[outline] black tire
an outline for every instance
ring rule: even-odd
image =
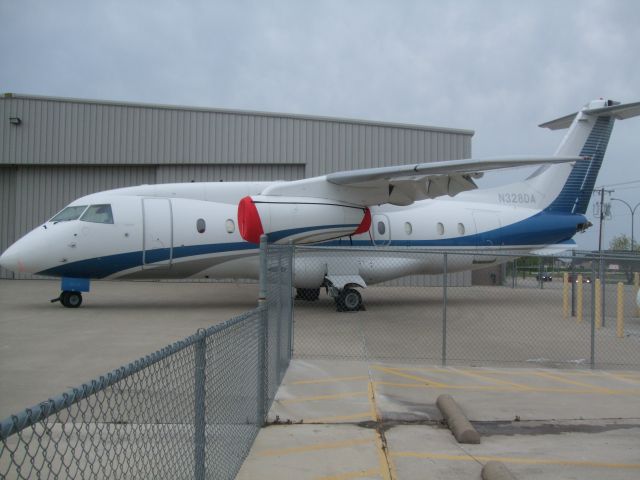
[[[320,293],[320,288],[313,289],[311,288],[296,288],[296,298],[307,301],[318,301]]]
[[[80,292],[70,291],[63,291],[60,297],[60,301],[63,306],[69,308],[78,308],[82,303],[82,296]]]
[[[340,293],[336,300],[338,309],[340,311],[357,311],[361,309],[362,305],[362,298],[360,294],[357,290],[350,288],[344,288]]]

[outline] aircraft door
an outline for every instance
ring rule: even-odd
[[[170,199],[160,199],[150,198],[143,200],[143,268],[147,269],[156,268],[169,268],[172,262],[173,230],[172,211]]]
[[[478,255],[474,256],[473,263],[493,263],[497,260],[495,255],[485,255],[500,246],[496,230],[501,227],[500,219],[497,213],[486,211],[473,211],[474,222],[476,226],[477,238],[476,248],[479,253],[484,253],[484,255]]]
[[[389,245],[391,241],[390,228],[388,217],[385,215],[378,214],[373,216],[372,223],[372,230],[373,234],[372,236],[374,245],[379,246],[384,246]]]

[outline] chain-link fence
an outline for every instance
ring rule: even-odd
[[[102,478],[229,479],[234,478],[264,421],[289,362],[291,350],[291,250],[275,248],[270,251],[268,273],[263,284],[269,299],[256,309],[204,330],[114,371],[9,417],[0,423],[0,478],[80,478],[87,479]]]
[[[518,252],[464,251],[438,251],[382,247],[370,248],[345,248],[297,247],[295,253],[296,284],[309,287],[298,290],[294,310],[294,357],[366,358],[383,361],[428,361],[448,364],[563,365],[614,367],[640,366],[640,320],[635,300],[639,284],[640,258],[636,255],[598,255],[580,251],[565,257],[521,257]],[[414,275],[413,280],[400,287],[384,281],[403,273]],[[358,300],[347,298],[343,292],[357,288],[363,304],[352,309],[345,302]],[[326,287],[320,295],[311,286],[318,276],[326,278]],[[473,269],[470,282],[458,272]],[[418,275],[424,272],[434,273],[426,282]]]

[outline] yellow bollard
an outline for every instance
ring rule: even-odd
[[[602,327],[602,300],[601,281],[598,277],[595,281],[595,324],[598,329]]]
[[[563,275],[563,316],[565,319],[569,317],[570,303],[569,292],[570,294],[570,288],[569,275],[567,271]]]
[[[583,277],[581,273],[577,277],[577,283],[576,288],[577,286],[576,299],[576,322],[581,323],[583,319]]]
[[[617,287],[617,312],[616,333],[618,338],[622,338],[624,335],[624,285],[622,282],[618,282]]]
[[[640,289],[640,272],[635,272],[634,275],[634,298],[637,298],[638,294],[638,292]],[[636,317],[640,317],[640,305],[639,305],[634,309],[635,311],[635,315]]]

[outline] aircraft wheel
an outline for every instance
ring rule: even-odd
[[[60,297],[60,301],[64,307],[71,308],[78,308],[82,303],[82,296],[80,292],[70,291],[63,291]]]
[[[319,299],[320,291],[319,287],[315,289],[311,288],[296,288],[296,298],[307,301],[315,301]]]
[[[336,300],[338,311],[359,311],[362,307],[362,299],[361,295],[357,290],[350,288],[344,288],[340,293]]]

